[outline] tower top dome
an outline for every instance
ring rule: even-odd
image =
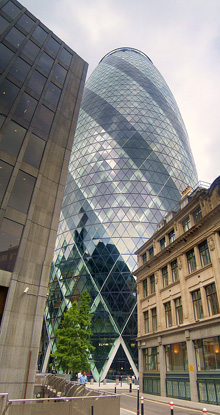
[[[139,54],[145,57],[153,64],[153,62],[151,60],[146,54],[139,50],[131,47],[120,47],[122,48],[117,48],[113,50],[108,53],[101,59],[99,63],[100,63],[107,57],[113,54],[118,52],[122,52],[131,51]]]

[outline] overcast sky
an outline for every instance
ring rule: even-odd
[[[89,63],[89,74],[93,71],[102,57],[111,50],[119,47],[126,46],[137,48],[148,55],[167,82],[177,102],[187,129],[198,173],[199,180],[211,183],[220,173],[219,163],[220,151],[220,0],[95,0],[21,0],[22,4],[85,60]]]

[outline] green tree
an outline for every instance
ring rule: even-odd
[[[55,330],[56,338],[56,350],[52,355],[56,367],[62,369],[64,372],[69,371],[75,372],[84,371],[88,372],[90,369],[89,356],[94,347],[91,345],[90,340],[92,334],[91,327],[91,321],[93,316],[90,311],[90,305],[91,299],[89,293],[86,291],[80,295],[79,305],[75,300],[72,304],[69,310],[64,313],[64,319],[59,328]]]

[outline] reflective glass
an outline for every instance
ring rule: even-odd
[[[8,185],[9,180],[12,173],[13,167],[10,165],[1,160],[0,161],[0,203],[1,203]]]
[[[19,30],[14,27],[10,30],[10,31],[5,38],[8,42],[16,48],[20,48],[19,47],[24,39],[25,39],[25,37]]]
[[[46,107],[42,105],[37,115],[34,127],[37,127],[38,129],[39,130],[46,134],[48,134],[51,126],[54,115],[55,114]]]
[[[43,53],[40,58],[38,62],[38,65],[44,70],[48,73],[50,72],[52,66],[54,61],[49,55],[44,52]]]
[[[60,55],[60,60],[68,66],[69,66],[69,65],[71,61],[72,56],[70,52],[69,52],[64,48],[63,48]]]
[[[5,29],[6,29],[9,24],[9,22],[2,16],[0,16],[0,34],[2,34]]]
[[[2,7],[2,10],[12,18],[16,17],[16,15],[20,12],[20,8],[18,8],[13,2],[9,1],[8,1],[5,6]]]
[[[151,237],[157,226],[167,213],[179,206],[182,190],[189,185],[193,188],[198,182],[197,175],[185,127],[173,96],[164,80],[146,55],[133,49],[126,48],[114,51],[103,58],[88,80],[85,87],[72,150],[52,268],[46,322],[50,334],[53,339],[55,326],[59,325],[64,308],[86,288],[92,297],[93,310],[92,341],[96,348],[93,354],[94,377],[98,380],[104,369],[109,374],[117,374],[121,359],[124,368],[128,364],[128,369],[123,369],[125,374],[135,371],[138,363],[136,345],[133,349],[133,339],[137,336],[136,282],[132,273],[136,267],[136,257],[133,253]],[[52,74],[53,80],[62,83],[66,75],[65,69],[61,65],[57,65]],[[157,331],[157,311],[155,307],[150,313],[150,329]],[[155,292],[155,277],[148,281],[148,294]],[[113,355],[114,346],[122,339],[124,343],[120,352]],[[59,299],[59,313],[53,314],[56,295]],[[149,259],[153,257],[153,253],[146,253]]]
[[[14,55],[14,53],[4,45],[1,42],[0,44],[0,66],[4,69],[6,69],[7,66],[10,61]]]
[[[66,76],[67,72],[61,65],[57,64],[53,72],[53,78],[58,82],[61,84],[63,84]]]
[[[37,135],[32,134],[28,142],[23,159],[23,161],[37,168],[39,168],[43,153],[45,146],[45,141],[36,136]]]
[[[61,90],[61,89],[56,86],[51,82],[48,87],[45,97],[45,101],[46,99],[47,101],[55,106],[57,105],[60,96]]]
[[[13,221],[3,218],[3,220],[0,229],[0,269],[12,272],[14,268],[15,262],[17,256],[19,244],[22,235],[23,227],[22,225]]]
[[[46,78],[41,74],[37,71],[35,70],[32,74],[30,79],[28,83],[28,87],[32,89],[34,91],[40,95],[43,89],[46,82]]]
[[[3,133],[2,139],[0,143],[0,148],[5,151],[12,155],[17,156],[23,141],[24,137],[26,133],[26,130],[13,121],[10,121],[10,122],[6,128]]]
[[[44,30],[39,26],[37,26],[37,27],[33,33],[32,36],[41,43],[43,43],[47,36],[47,32],[44,31],[46,30]]]
[[[60,46],[60,45],[55,39],[51,37],[48,41],[46,45],[47,48],[56,55],[58,50]]]
[[[29,32],[31,28],[32,28],[35,23],[28,15],[24,14],[18,21],[17,24],[19,25],[28,32]]]
[[[32,194],[34,187],[35,181],[36,179],[28,174],[20,170],[17,175],[14,185],[12,189],[10,198],[9,199],[8,206],[9,206],[17,210],[27,213],[32,195]]]
[[[33,60],[36,58],[38,53],[39,53],[40,49],[37,45],[36,45],[30,40],[29,39],[22,51],[22,53],[30,59]]]
[[[15,99],[19,92],[19,88],[13,84],[13,83],[6,79],[4,79],[0,86],[0,102],[5,108],[10,109],[10,108],[14,102]]]
[[[22,59],[18,57],[11,68],[9,72],[10,74],[20,81],[23,82],[26,78],[31,68],[32,67],[28,64]]]
[[[29,95],[26,93],[24,93],[21,98],[16,108],[15,113],[22,118],[27,121],[30,121],[34,113],[37,103],[37,101]]]

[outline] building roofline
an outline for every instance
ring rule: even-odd
[[[117,48],[109,52],[101,59],[99,63],[100,63],[107,57],[117,52],[122,51],[122,52],[125,51],[132,51],[141,55],[145,57],[153,64],[152,60],[144,53],[141,51],[137,49],[130,47],[119,47],[121,48]]]

